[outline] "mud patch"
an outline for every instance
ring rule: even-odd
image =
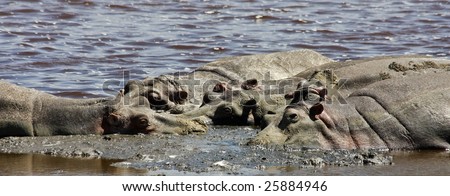
[[[387,72],[380,72],[379,75],[382,81],[383,80],[390,79],[391,77],[391,75]]]
[[[393,62],[387,67],[390,67],[388,68],[397,72],[404,72],[412,70],[412,71],[416,71],[433,68],[436,69],[445,69],[449,70],[450,68],[450,64],[439,64],[432,61],[417,62],[411,61],[407,64],[409,65],[403,65],[399,63],[395,62]]]
[[[148,169],[150,175],[266,175],[268,168],[280,167],[317,168],[328,166],[384,165],[392,164],[392,156],[388,152],[375,150],[342,150],[326,151],[314,149],[301,149],[285,146],[267,148],[259,146],[246,146],[248,139],[254,137],[258,130],[250,127],[212,127],[207,135],[113,135],[101,136],[95,135],[73,136],[31,137],[9,137],[0,139],[0,153],[27,153],[42,154],[60,157],[70,157],[98,159],[119,159],[123,160],[112,165],[123,168]]]

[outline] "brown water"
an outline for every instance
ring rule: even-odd
[[[362,166],[340,167],[333,166],[302,168],[292,166],[284,167],[269,167],[264,170],[256,172],[252,171],[243,175],[314,175],[337,176],[345,175],[350,176],[354,175],[361,176],[367,175],[374,176],[450,176],[450,152],[423,151],[421,152],[394,152],[394,165],[372,166]],[[123,176],[134,175],[200,175],[197,173],[167,170],[151,171],[144,169],[138,169],[114,167],[110,165],[120,160],[86,159],[64,158],[54,157],[46,155],[18,154],[0,154],[0,175],[28,175],[68,175],[72,176],[109,175]],[[213,173],[209,175],[217,175]]]
[[[450,2],[409,0],[401,1],[348,1],[344,3],[334,0],[308,1],[287,0],[264,1],[260,0],[200,1],[181,0],[167,1],[139,0],[130,1],[108,0],[1,0],[0,5],[0,78],[20,85],[67,97],[95,97],[115,94],[129,78],[136,79],[177,71],[189,71],[203,64],[221,57],[282,51],[303,48],[313,49],[333,59],[341,60],[384,55],[421,54],[447,58],[450,54]],[[145,171],[117,168],[109,166],[112,162],[104,160],[84,160],[56,158],[38,155],[0,155],[0,175],[146,175]],[[295,168],[272,168],[274,174],[379,175],[449,175],[448,155],[442,156],[432,153],[407,154],[395,156],[399,159],[394,166],[328,168],[307,170]],[[124,72],[130,75],[124,77]]]
[[[79,175],[83,176],[96,175],[116,175],[120,176],[133,175],[142,175],[146,174],[146,170],[142,170],[114,167],[110,165],[119,160],[90,159],[64,158],[48,156],[49,155],[29,154],[0,154],[0,176],[11,175],[16,176],[47,175]]]

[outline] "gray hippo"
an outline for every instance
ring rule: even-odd
[[[298,102],[298,98],[293,100],[295,93],[303,93],[304,97],[300,98],[304,100],[317,101],[316,99],[324,98],[324,95],[318,94],[330,91],[329,99],[336,98],[342,99],[340,101],[354,91],[370,84],[390,78],[403,77],[431,72],[442,71],[450,64],[450,60],[432,58],[424,56],[410,55],[400,56],[378,57],[342,62],[334,62],[312,67],[292,77],[279,80],[261,81],[254,79],[243,81],[240,89],[235,89],[223,82],[218,82],[211,92],[206,92],[203,98],[203,102],[199,109],[194,109],[184,114],[190,117],[196,117],[203,116],[210,121],[211,124],[223,125],[248,125],[252,124],[259,125],[264,128],[276,116],[275,114],[283,110],[286,103],[293,102]],[[297,90],[301,86],[306,89]],[[321,86],[329,88],[324,90]],[[293,85],[298,83],[297,87]]]
[[[247,79],[270,80],[277,80],[293,76],[298,73],[308,68],[332,62],[332,60],[314,51],[305,49],[292,51],[267,54],[223,58],[200,67],[190,73],[183,75],[176,74],[170,75],[164,75],[153,78],[147,78],[142,81],[129,81],[125,87],[125,94],[132,97],[137,96],[143,96],[147,97],[153,109],[158,110],[170,111],[173,113],[182,113],[196,107],[201,105],[203,96],[205,92],[211,92],[217,83],[224,82],[231,86],[237,86]],[[187,105],[185,107],[180,105]]]
[[[179,116],[190,118],[199,118],[201,117],[206,118],[205,122],[210,122],[210,124],[219,125],[259,125],[264,114],[273,113],[280,108],[286,106],[287,101],[282,94],[269,95],[264,93],[264,91],[248,90],[241,89],[239,90],[227,90],[223,92],[211,92],[205,93],[202,104],[199,108],[180,114]]]
[[[358,60],[351,60],[343,62],[333,62],[310,68],[300,73],[293,77],[285,79],[296,81],[299,79],[306,78],[299,82],[296,89],[301,86],[308,89],[293,90],[291,88],[285,87],[284,89],[288,91],[285,96],[291,99],[293,103],[297,103],[299,99],[292,99],[295,97],[299,98],[300,96],[294,96],[294,94],[303,93],[304,96],[309,96],[311,97],[300,97],[303,99],[312,102],[317,102],[321,97],[312,93],[308,93],[308,90],[319,90],[321,86],[326,88],[327,96],[326,103],[336,101],[343,104],[346,102],[345,98],[355,91],[376,82],[392,78],[402,78],[410,76],[419,75],[435,72],[444,72],[450,69],[450,60],[418,55],[405,55],[401,56],[389,56],[375,57]],[[262,129],[269,124],[276,115],[270,114],[265,114],[261,124]]]
[[[331,104],[317,103],[313,105],[308,104],[301,100],[286,107],[282,115],[278,115],[276,119],[260,132],[248,144],[291,144],[303,147],[330,149],[384,148],[393,149],[450,149],[450,71],[435,72],[431,71],[427,73],[387,79],[372,83],[351,93],[346,99],[346,103],[332,102]]]
[[[196,120],[188,120],[166,114],[158,114],[149,108],[148,100],[144,97],[135,97],[130,100],[125,100],[122,92],[114,99],[78,99],[62,98],[32,89],[18,86],[4,81],[0,81],[0,88],[1,92],[0,101],[0,137],[11,136],[38,136],[61,135],[100,134],[122,133],[126,134],[145,133],[173,133],[177,134],[198,133],[204,133],[208,130],[205,124]]]
[[[432,72],[439,72],[448,70],[450,67],[450,60],[418,55],[405,55],[401,56],[385,56],[369,58],[358,60],[351,60],[343,62],[334,62],[325,64],[310,68],[297,74],[295,77],[300,78],[305,78],[309,80],[317,80],[326,85],[331,95],[332,96],[344,98],[348,96],[354,91],[373,83],[391,78],[405,77],[408,76],[426,74]],[[333,76],[328,75],[333,73]],[[339,92],[339,95],[334,94]]]
[[[274,83],[277,88],[269,88],[264,91],[264,86],[260,85],[258,80],[254,79],[247,80],[241,83],[240,88],[236,89],[223,82],[217,83],[211,92],[206,92],[203,97],[203,101],[199,108],[186,112],[180,115],[184,117],[195,118],[201,117],[211,124],[218,125],[254,125],[259,126],[264,115],[269,114],[275,114],[277,110],[284,108],[290,99],[285,97],[285,91],[293,91],[292,84],[298,83],[299,81],[303,81],[306,79],[291,79],[288,81],[284,79],[275,81]]]

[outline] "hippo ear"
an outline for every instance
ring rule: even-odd
[[[285,98],[287,97],[292,99],[291,104],[296,103],[298,103],[304,100],[303,95],[303,91],[299,90],[297,90],[289,94],[287,94],[286,93]]]
[[[186,100],[188,97],[188,93],[186,91],[183,90],[179,91],[178,90],[177,96],[178,94],[177,99],[182,100]]]
[[[116,96],[113,101],[113,103],[118,104],[118,103],[122,103],[124,99],[124,91],[125,90],[121,89]]]
[[[231,89],[227,84],[223,82],[220,82],[216,84],[213,89],[213,92],[217,92],[219,93],[224,92],[228,90],[232,90]]]
[[[152,78],[148,77],[150,78],[145,78],[142,82],[144,86],[153,86],[155,81],[154,82],[154,78]]]
[[[188,93],[186,91],[182,90],[174,92],[173,93],[173,97],[171,97],[173,101],[179,104],[183,104],[187,99],[188,97]]]
[[[202,105],[207,104],[211,102],[211,99],[208,93],[206,93],[206,95],[205,93],[203,97],[203,101]]]
[[[293,99],[294,97],[295,92],[291,92],[286,94],[285,94],[284,98],[287,99]]]
[[[321,114],[324,110],[324,106],[320,103],[316,104],[309,109],[309,114],[310,118],[314,121],[318,119],[317,116]]]
[[[131,92],[135,92],[133,93],[136,94],[136,95],[140,93],[140,92],[143,88],[143,83],[141,81],[135,80],[129,80],[125,86],[124,89],[124,94],[127,94]]]
[[[245,107],[255,107],[257,103],[258,102],[254,99],[252,99],[247,101],[242,105]]]
[[[327,93],[328,95],[328,90],[325,88],[323,88],[318,91],[319,93],[319,95],[321,100],[319,101],[324,101],[326,97]]]
[[[259,90],[258,87],[258,83],[257,79],[250,79],[245,81],[241,84],[241,88],[245,90]]]
[[[298,90],[304,88],[302,87],[308,86],[308,81],[307,80],[302,78],[297,85],[297,88]]]
[[[222,93],[221,93],[208,92],[204,93],[202,101],[203,101],[200,107],[202,107],[207,104],[210,105],[215,105],[220,103],[221,101],[226,100],[226,99]],[[229,92],[228,90],[227,92]]]

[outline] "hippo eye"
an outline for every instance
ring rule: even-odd
[[[157,101],[161,100],[161,96],[158,92],[154,91],[150,93],[149,94],[149,98],[150,98],[155,101]]]
[[[162,107],[167,105],[167,100],[164,99],[162,95],[158,92],[157,91],[153,91],[148,94],[148,100],[151,105],[151,107],[158,107],[156,108]]]
[[[140,127],[143,127],[144,128],[148,126],[149,124],[148,120],[145,118],[141,118],[138,123],[139,128]]]

